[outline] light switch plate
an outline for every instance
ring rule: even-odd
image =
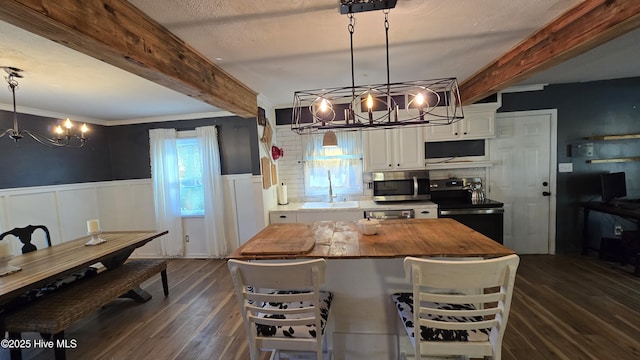
[[[573,164],[571,163],[559,163],[558,166],[558,171],[561,173],[568,173],[573,172]]]

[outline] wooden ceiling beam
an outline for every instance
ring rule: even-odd
[[[94,0],[90,1],[68,0],[5,0],[0,7],[0,20],[4,21],[98,59],[156,83],[245,118],[257,117],[257,94],[245,85],[208,60],[162,26],[125,0]]]
[[[483,98],[517,83],[535,74],[594,48],[614,38],[640,27],[640,0],[585,0],[563,14],[503,55],[483,68],[460,84],[460,91],[463,105],[469,105]]]

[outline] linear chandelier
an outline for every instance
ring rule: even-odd
[[[62,125],[57,125],[54,129],[55,134],[54,137],[47,137],[29,130],[19,130],[17,118],[16,101],[15,92],[18,87],[18,78],[23,78],[21,69],[15,67],[5,66],[0,66],[8,75],[4,77],[13,96],[13,128],[1,130],[0,138],[6,135],[13,140],[17,142],[27,135],[39,143],[49,147],[62,147],[79,148],[84,146],[87,140],[86,135],[88,128],[84,123],[80,128],[80,136],[71,132],[75,125],[67,118]]]
[[[394,8],[397,0],[340,0],[340,12],[349,16],[348,30],[350,34],[351,75],[352,83],[350,87],[343,87],[298,91],[294,93],[292,120],[292,130],[299,134],[306,134],[321,130],[346,130],[413,125],[429,126],[434,125],[447,125],[464,118],[456,77],[391,83],[389,67],[389,9]],[[383,84],[363,85],[356,86],[354,72],[353,37],[355,26],[354,13],[372,10],[383,10],[386,41],[386,70],[387,82]]]

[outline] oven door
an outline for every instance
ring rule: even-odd
[[[373,173],[373,201],[396,201],[419,200],[430,200],[430,183],[429,178],[424,176],[424,174],[418,174],[407,172],[400,172],[396,173]]]
[[[504,208],[487,208],[485,209],[463,209],[441,210],[439,212],[439,218],[451,218],[477,231],[501,244],[503,243],[503,234],[504,230],[503,225]]]

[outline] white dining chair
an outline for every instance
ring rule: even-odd
[[[326,264],[324,259],[291,262],[275,263],[245,262],[231,259],[227,263],[234,283],[235,292],[240,308],[249,343],[251,360],[258,360],[261,349],[272,351],[271,359],[280,358],[281,351],[308,352],[315,352],[317,360],[323,360],[323,336],[333,297],[332,293],[320,290],[320,285],[324,283]]]
[[[437,357],[443,356],[500,359],[502,342],[508,318],[519,257],[516,254],[502,257],[484,260],[447,260],[407,257],[404,261],[405,274],[410,277],[413,289],[412,293],[396,293],[391,296],[415,352],[415,358],[419,360],[422,356]]]

